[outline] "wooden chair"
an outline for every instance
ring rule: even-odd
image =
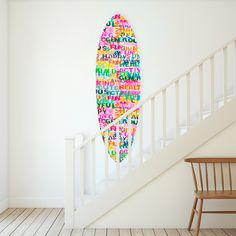
[[[195,213],[198,215],[196,232],[196,236],[200,235],[199,234],[202,213],[212,213],[235,214],[236,211],[207,211],[203,210],[203,202],[206,198],[207,200],[214,199],[236,199],[236,191],[233,187],[233,182],[232,173],[233,171],[232,164],[236,162],[236,158],[186,158],[185,162],[191,163],[192,171],[194,182],[195,187],[194,196],[194,201],[189,221],[188,229],[190,232]],[[197,207],[198,200],[200,200],[199,210],[196,209]]]

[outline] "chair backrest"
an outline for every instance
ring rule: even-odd
[[[185,162],[191,163],[193,177],[194,181],[195,189],[197,191],[207,191],[211,190],[218,191],[233,190],[233,180],[234,176],[232,172],[233,172],[234,168],[232,168],[232,164],[236,164],[236,158],[187,158],[186,157]]]

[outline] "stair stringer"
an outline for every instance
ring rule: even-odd
[[[161,151],[154,157],[145,162],[136,169],[132,171],[126,176],[122,178],[109,187],[105,192],[97,196],[85,205],[79,208],[74,211],[74,228],[83,228],[87,227],[94,222],[117,206],[123,201],[138,191],[150,182],[168,170],[181,160],[190,154],[195,150],[204,144],[216,135],[231,125],[236,121],[236,100],[235,98],[226,104],[221,108],[195,126],[182,136],[178,138]]]

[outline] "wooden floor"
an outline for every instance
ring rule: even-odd
[[[61,235],[82,236],[181,236],[191,236],[195,234],[193,232],[189,232],[185,229],[102,229],[70,230],[64,229],[64,209],[8,209],[0,215],[0,234],[5,236],[10,235],[18,236],[23,235],[34,236],[32,235],[42,236],[46,235],[51,236]],[[236,229],[205,229],[201,231],[201,236],[236,236]]]

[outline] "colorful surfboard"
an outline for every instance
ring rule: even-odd
[[[96,64],[96,95],[98,118],[100,129],[105,127],[137,104],[140,99],[141,90],[140,89],[140,57],[138,51],[138,47],[134,32],[127,20],[121,14],[116,14],[108,21],[102,33],[98,46]],[[108,153],[111,158],[116,161],[119,159],[121,161],[125,159],[128,154],[128,121],[126,117],[119,124],[119,138],[116,137],[116,126],[112,126],[108,131]],[[138,123],[139,110],[135,110],[131,115],[132,140],[131,144],[133,143]],[[117,145],[119,145],[119,153],[117,153]],[[102,135],[105,142],[104,133]]]

